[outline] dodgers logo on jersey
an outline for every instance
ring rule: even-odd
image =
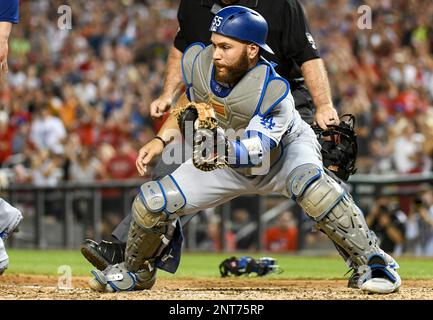
[[[274,120],[273,122],[273,117],[272,115],[270,116],[262,117],[261,121],[260,122],[266,130],[267,129],[272,130],[274,128],[275,124]]]

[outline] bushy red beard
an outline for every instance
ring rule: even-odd
[[[218,63],[215,63],[215,80],[221,83],[232,84],[230,85],[236,84],[243,75],[248,71],[249,67],[249,61],[247,53],[247,48],[245,48],[238,60],[234,65],[230,66],[222,65],[218,65]]]

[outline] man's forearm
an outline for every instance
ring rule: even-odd
[[[12,27],[12,23],[18,23],[19,19],[19,0],[1,0],[0,5],[0,74],[8,72],[7,57],[8,59],[8,41],[11,31]]]
[[[7,41],[10,35],[12,27],[12,23],[3,21],[0,21],[0,41]]]
[[[328,76],[322,59],[313,59],[302,64],[302,71],[305,81],[313,100],[314,104],[317,109],[327,106],[332,106],[332,99]]]
[[[183,86],[183,81],[181,67],[182,52],[173,46],[172,46],[170,50],[166,67],[165,74],[165,78],[162,96],[166,96],[172,98],[170,99],[175,100],[179,94],[181,89]]]
[[[160,137],[167,143],[173,140],[181,135],[179,127],[177,122],[177,118],[173,115],[175,114],[170,114],[169,116],[160,129],[157,134]]]
[[[8,42],[9,36],[11,32],[12,27],[12,23],[3,21],[0,21],[0,75],[5,72],[6,74],[8,71],[7,61],[8,55]]]

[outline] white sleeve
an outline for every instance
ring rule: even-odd
[[[290,94],[284,99],[276,106],[273,109],[268,115],[264,117],[258,114],[253,117],[250,121],[246,129],[246,133],[248,134],[248,131],[255,131],[260,133],[266,136],[275,142],[276,146],[280,143],[282,136],[290,129],[293,124],[294,120],[294,102],[293,98],[291,94]]]

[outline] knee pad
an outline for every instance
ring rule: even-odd
[[[312,164],[304,164],[294,169],[290,174],[287,183],[287,189],[293,200],[295,200],[314,221],[319,221],[330,212],[335,205],[341,200],[344,194],[343,188],[320,168],[316,165]]]
[[[185,206],[186,200],[182,192],[173,178],[169,175],[158,181],[147,182],[141,186],[139,195],[135,199],[132,206],[132,219],[128,237],[125,255],[125,265],[129,271],[136,272],[140,270],[147,269],[149,273],[154,273],[154,261],[169,244],[173,236],[178,216],[176,213]]]
[[[141,187],[139,193],[134,200],[132,208],[132,216],[138,225],[146,229],[152,228],[175,216],[172,216],[186,205],[186,199],[182,192],[173,178],[169,175],[158,181],[152,181],[144,183]]]
[[[373,254],[384,252],[378,247],[377,239],[372,231],[367,226],[363,213],[354,202],[350,195],[335,181],[318,167],[312,164],[306,164],[297,168],[290,174],[287,185],[289,193],[312,219],[318,222],[316,226],[328,236],[335,244],[340,254],[345,259],[347,264],[353,266],[360,266],[366,264],[369,256]]]

